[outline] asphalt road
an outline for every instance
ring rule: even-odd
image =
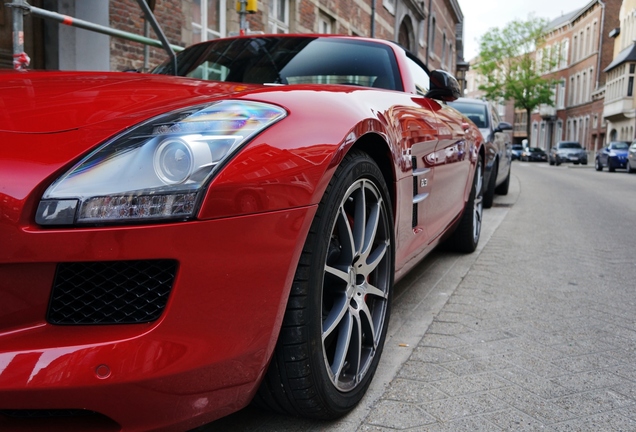
[[[504,197],[496,196],[493,208],[485,211],[482,236],[478,250],[471,255],[459,255],[437,250],[396,286],[393,311],[384,353],[374,380],[362,403],[349,415],[337,422],[315,422],[273,414],[250,407],[197,429],[197,432],[221,431],[322,431],[457,430],[516,430],[521,416],[533,430],[636,430],[636,419],[627,414],[636,410],[636,369],[632,367],[636,356],[636,176],[620,171],[615,173],[597,172],[590,166],[550,166],[544,163],[514,162],[510,193]],[[453,364],[437,359],[447,372],[459,360],[470,359],[468,348],[479,351],[480,358],[493,359],[503,348],[522,347],[478,377],[490,379],[490,385],[480,391],[461,395],[463,403],[469,405],[488,396],[491,407],[451,414],[455,393],[461,393],[462,379],[438,379],[419,385],[442,390],[438,395],[427,395],[431,400],[415,400],[404,389],[420,377],[412,367],[430,367],[420,360],[446,347],[451,337],[455,339],[448,352],[457,356]],[[583,380],[582,387],[591,385],[571,365],[589,354],[569,353],[559,345],[568,337],[588,341],[588,346],[599,346],[606,341],[607,358],[616,358],[611,364],[623,368],[612,372],[611,388],[602,390],[623,397],[616,408],[609,409],[612,425],[621,424],[618,428],[599,426],[599,419],[561,406],[578,396],[576,382]],[[483,334],[471,327],[475,317],[488,321],[493,329],[500,325],[497,338],[509,338],[510,344],[490,345]],[[519,389],[527,390],[529,378],[524,373],[532,374],[533,385],[544,380],[550,391],[530,388],[531,395],[520,405]],[[542,353],[551,352],[549,372],[535,370],[532,362],[545,362]],[[591,327],[565,325],[564,320],[580,319],[590,315]],[[553,404],[552,415],[541,415],[543,404]],[[596,372],[607,378],[606,364],[598,363]],[[467,291],[481,293],[466,306]],[[470,343],[465,349],[456,342]],[[583,397],[591,397],[587,386]],[[603,340],[592,339],[592,333]]]

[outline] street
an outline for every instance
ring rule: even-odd
[[[494,208],[486,210],[479,249],[469,256],[436,251],[396,286],[390,328],[380,366],[367,395],[354,411],[338,422],[325,423],[280,416],[251,407],[195,430],[199,431],[386,431],[399,430],[432,431],[539,430],[558,431],[591,430],[636,430],[636,216],[636,174],[596,172],[592,166],[550,166],[546,163],[514,162],[509,195],[495,198]]]

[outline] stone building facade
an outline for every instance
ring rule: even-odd
[[[398,42],[414,53],[432,69],[442,68],[462,77],[468,66],[463,57],[463,16],[457,0],[259,0],[257,12],[247,16],[250,32],[277,33],[328,33],[381,38]],[[68,70],[146,70],[165,60],[166,54],[160,49],[147,47],[139,43],[65,26],[35,17],[27,17],[25,24],[26,51],[32,58],[32,66],[36,68]],[[170,44],[184,46],[201,41],[238,34],[240,23],[235,0],[147,0]],[[148,30],[141,9],[135,0],[35,0],[30,3],[59,13],[139,35],[155,36],[152,29]],[[5,7],[0,26],[0,67],[11,68],[11,15]]]
[[[607,124],[607,141],[631,141],[636,139],[636,95],[634,89],[634,83],[636,67],[636,0],[624,0],[619,14],[619,27],[609,29],[610,35],[615,38],[612,63],[605,69],[607,76],[604,103],[603,117]]]
[[[537,50],[537,60],[551,59],[552,67],[545,71],[545,77],[555,79],[553,106],[542,106],[531,118],[531,136],[530,145],[548,150],[557,142],[563,140],[577,141],[592,154],[602,146],[606,139],[606,130],[603,118],[603,105],[606,76],[604,70],[612,61],[613,42],[608,32],[617,25],[621,0],[593,0],[582,8],[551,21],[544,45]]]

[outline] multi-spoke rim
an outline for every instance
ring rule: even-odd
[[[386,319],[391,278],[390,227],[385,203],[376,185],[370,179],[360,179],[349,187],[341,202],[333,225],[326,259],[322,295],[322,337],[323,355],[329,376],[334,386],[339,390],[345,392],[355,389],[367,373],[378,350]]]
[[[473,211],[473,239],[476,243],[479,240],[482,220],[483,210],[483,184],[482,165],[480,161],[477,165],[475,185],[475,193]]]

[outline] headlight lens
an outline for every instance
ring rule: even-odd
[[[192,107],[160,116],[140,125],[99,147],[51,185],[45,192],[37,209],[36,222],[41,225],[96,224],[151,220],[186,219],[193,216],[201,192],[206,183],[218,170],[223,162],[238,151],[249,139],[286,115],[285,109],[264,103],[244,101],[222,101],[211,105]]]

